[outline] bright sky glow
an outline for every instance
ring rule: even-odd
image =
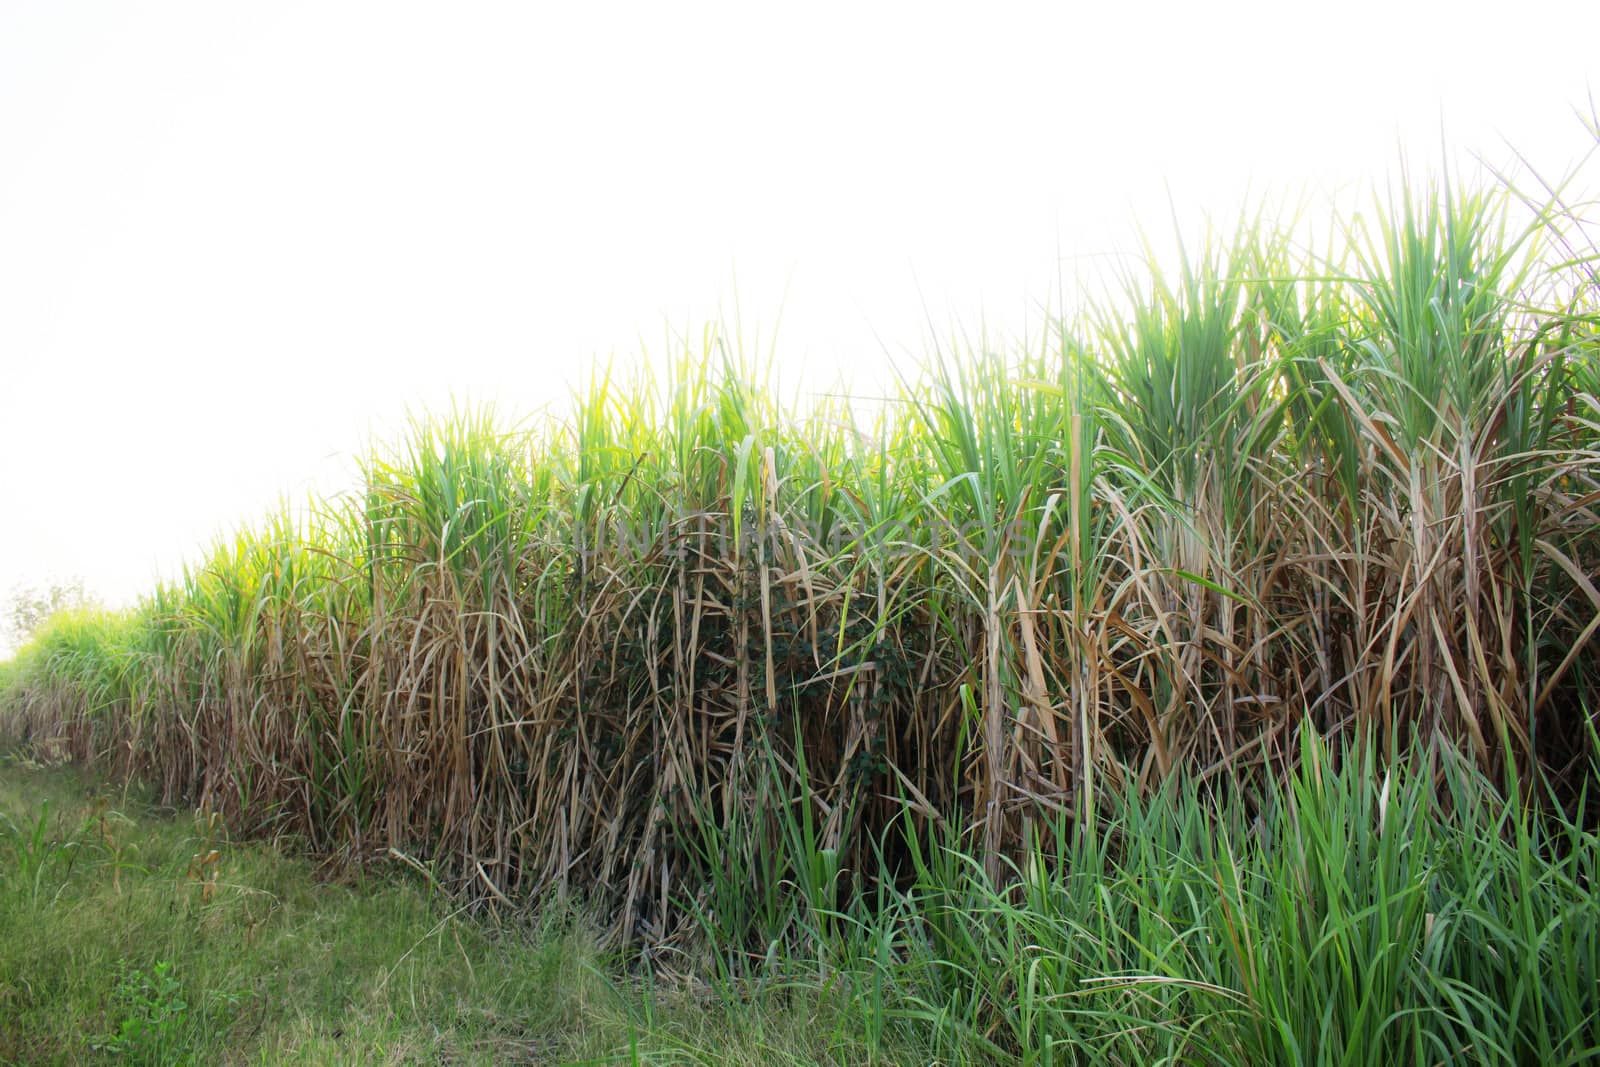
[[[589,356],[615,354],[620,365],[661,355],[667,333],[733,314],[735,286],[746,332],[769,332],[781,307],[780,364],[823,382],[845,371],[864,389],[884,375],[883,353],[921,352],[929,321],[1018,329],[1084,263],[1131,248],[1135,215],[1159,233],[1171,213],[1227,217],[1252,193],[1361,187],[1392,172],[1401,148],[1424,169],[1451,151],[1508,163],[1512,145],[1553,176],[1595,146],[1572,113],[1589,110],[1600,4],[1349,3],[960,5],[362,4],[79,3],[11,0],[0,13],[0,593],[21,580],[76,574],[112,602],[128,601],[222,530],[263,513],[279,495],[340,487],[367,437],[391,433],[408,408],[448,408],[452,397],[491,401],[513,416],[562,399]]]

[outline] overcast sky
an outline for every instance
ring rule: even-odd
[[[510,416],[561,399],[590,356],[614,354],[621,365],[661,355],[668,332],[732,313],[735,282],[746,332],[768,331],[782,308],[779,361],[821,379],[847,369],[869,388],[882,374],[883,354],[921,350],[928,318],[1017,329],[1065,277],[1131,246],[1134,216],[1159,230],[1170,212],[1231,214],[1247,194],[1381,182],[1402,149],[1422,165],[1441,159],[1441,129],[1455,154],[1509,160],[1508,142],[1554,174],[1594,146],[1572,112],[1589,108],[1600,4],[1120,3],[1038,5],[602,4],[0,3],[0,584],[78,574],[110,601],[126,601],[197,553],[213,534],[264,512],[278,496],[337,486],[368,435],[390,433],[408,407],[447,407],[452,397],[493,400]]]

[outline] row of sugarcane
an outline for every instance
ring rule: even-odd
[[[282,513],[232,539],[128,613],[57,617],[0,677],[10,732],[151,781],[168,801],[208,805],[250,832],[287,835],[324,854],[405,854],[467,894],[516,903],[559,889],[595,900],[623,940],[663,944],[687,931],[714,857],[697,829],[741,826],[721,847],[768,849],[783,805],[810,805],[822,841],[847,869],[877,870],[898,820],[955,825],[990,876],[1040,825],[1093,824],[1103,791],[1151,791],[1165,781],[1245,799],[1293,765],[1303,731],[1393,754],[1417,743],[1455,746],[1486,771],[1577,793],[1590,774],[1590,736],[1600,701],[1600,298],[1593,257],[1571,252],[1581,219],[1526,207],[1508,192],[1424,189],[1381,201],[1373,228],[1345,227],[1341,252],[1316,257],[1259,219],[1191,245],[1172,272],[1143,265],[1106,298],[1024,342],[957,339],[873,408],[836,397],[785,409],[762,369],[715,328],[686,344],[659,376],[595,376],[564,418],[510,430],[481,410],[418,422],[407,440],[370,458],[359,490]]]

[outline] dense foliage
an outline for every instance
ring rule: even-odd
[[[1569,911],[1591,892],[1593,840],[1581,830],[1600,687],[1600,339],[1594,257],[1573,254],[1580,218],[1522,204],[1506,191],[1403,192],[1345,230],[1343,251],[1314,257],[1259,220],[1190,247],[1175,272],[1131,276],[1120,293],[1025,345],[958,344],[869,417],[843,400],[788,411],[714,330],[662,379],[595,380],[565,420],[509,432],[481,412],[421,423],[399,448],[372,458],[360,490],[245,531],[129,614],[59,616],[0,678],[11,730],[221,810],[242,830],[295,836],[315,851],[420,855],[461,891],[511,902],[576,889],[658,962],[689,941],[710,940],[730,975],[754,967],[773,944],[868,943],[816,924],[869,924],[885,957],[922,975],[899,995],[958,1021],[965,1049],[1039,1050],[1041,1030],[1071,1036],[1078,1011],[1111,1012],[1127,1061],[1158,1045],[1181,1057],[1278,1055],[1338,1037],[1416,1059],[1595,1046],[1594,1004],[1504,1005],[1497,983],[1535,982],[1566,951],[1594,999],[1593,905],[1563,943],[1497,951],[1495,937],[1536,933],[1472,911],[1488,900]],[[1383,829],[1379,781],[1405,755],[1450,765],[1451,782],[1517,783],[1507,814],[1408,785],[1406,835]],[[1534,845],[1524,808],[1573,813],[1566,858]],[[1297,821],[1346,752],[1338,810]],[[1450,857],[1513,820],[1511,851]],[[849,916],[818,902],[855,894]]]

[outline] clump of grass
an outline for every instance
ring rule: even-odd
[[[1107,799],[1111,814],[1092,835],[1049,826],[995,882],[953,833],[918,839],[915,877],[893,907],[855,913],[851,980],[875,992],[873,1011],[924,1037],[946,1063],[1018,1058],[1025,1063],[1118,1063],[1589,1062],[1600,1050],[1600,909],[1592,894],[1600,836],[1564,815],[1544,822],[1532,806],[1502,803],[1500,791],[1448,747],[1414,751],[1382,773],[1372,752],[1336,755],[1308,735],[1296,770],[1267,792],[1254,816],[1238,804],[1217,805],[1173,780],[1147,798],[1128,788]]]

